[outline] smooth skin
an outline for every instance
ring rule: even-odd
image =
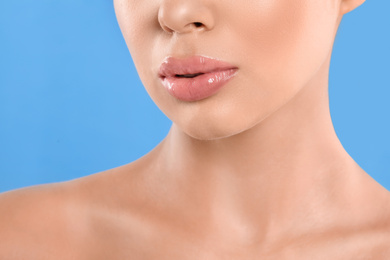
[[[174,123],[164,140],[147,155],[127,165],[67,182],[30,187],[4,193],[0,197],[0,259],[95,259],[132,259],[136,260],[167,259],[279,259],[390,259],[390,196],[388,191],[370,177],[346,152],[335,134],[330,115],[328,97],[328,74],[334,38],[343,15],[363,4],[364,0],[248,0],[244,2],[235,0],[114,0],[118,21],[141,79],[153,100]],[[158,68],[166,56],[186,57],[194,55],[204,55],[229,62],[239,68],[236,76],[217,94],[198,102],[182,102],[169,95],[158,80]]]

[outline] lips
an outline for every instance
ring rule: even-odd
[[[237,72],[238,68],[226,62],[202,56],[193,56],[188,58],[182,59],[171,57],[167,57],[160,66],[159,77],[163,85],[170,95],[178,99],[184,101],[197,101],[211,96],[217,93]]]

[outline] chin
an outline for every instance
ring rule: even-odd
[[[193,138],[198,140],[207,141],[216,140],[230,137],[241,133],[253,127],[257,123],[246,122],[242,120],[229,120],[226,123],[225,120],[216,120],[206,121],[200,122],[195,120],[192,122],[187,122],[183,125],[177,125],[184,133]]]
[[[188,105],[173,109],[165,109],[166,114],[180,131],[193,138],[198,140],[202,140],[206,141],[215,140],[231,137],[247,131],[260,123],[268,114],[269,106],[265,106],[259,109],[258,100],[253,98],[254,102],[248,102],[244,103],[231,101],[230,99],[226,98],[227,101],[223,102],[225,100],[208,100],[211,102],[201,102]]]
[[[195,139],[202,141],[208,141],[217,140],[229,137],[237,134],[245,130],[242,130],[233,132],[231,131],[226,131],[226,129],[214,129],[210,130],[204,129],[192,129],[188,131],[183,130],[187,135]]]

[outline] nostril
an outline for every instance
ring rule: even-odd
[[[200,22],[194,22],[195,27],[199,28],[200,27],[204,25]]]

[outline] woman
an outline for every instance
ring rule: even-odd
[[[114,0],[118,21],[141,79],[153,100],[173,122],[169,134],[155,149],[135,162],[107,171],[67,182],[33,187],[5,193],[0,196],[0,235],[0,259],[390,259],[390,194],[358,166],[343,148],[334,131],[329,112],[328,94],[328,75],[333,42],[343,15],[361,5],[365,0],[313,0],[248,1],[244,4],[234,0],[152,0],[148,1]]]

